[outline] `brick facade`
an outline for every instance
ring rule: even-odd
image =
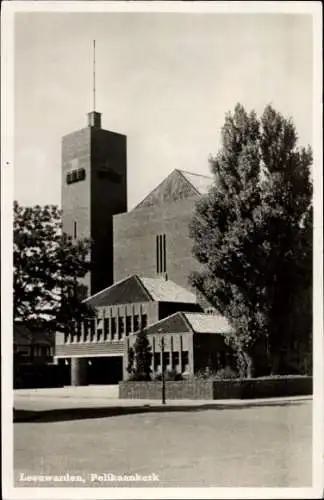
[[[188,279],[189,274],[198,267],[198,263],[194,258],[191,251],[193,243],[189,235],[188,227],[197,197],[192,197],[174,202],[169,204],[139,208],[128,213],[116,215],[113,222],[114,226],[114,281],[118,281],[127,276],[134,274],[149,276],[156,276],[157,268],[156,235],[166,234],[166,273],[169,279],[186,288],[189,286]]]
[[[92,272],[84,279],[83,284],[88,287],[88,294],[93,294],[113,283],[113,278],[113,215],[127,210],[127,166],[126,136],[108,131],[93,126],[89,126],[81,130],[69,134],[62,139],[62,191],[63,231],[75,238],[90,238],[93,242],[91,250]],[[74,181],[72,176],[68,182],[68,175],[73,176],[76,172],[81,172],[82,180]]]

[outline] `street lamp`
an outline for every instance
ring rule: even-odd
[[[161,360],[162,378],[162,404],[166,404],[165,389],[165,379],[164,360],[164,337],[162,334],[161,341],[161,345],[160,343],[161,349]],[[163,329],[159,330],[160,333],[163,333]]]

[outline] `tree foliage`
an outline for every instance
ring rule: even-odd
[[[209,193],[198,201],[190,228],[190,234],[194,241],[193,253],[202,265],[201,270],[191,276],[192,282],[233,325],[236,333],[231,339],[238,357],[242,375],[251,376],[253,372],[280,372],[288,369],[284,364],[284,351],[308,345],[311,331],[312,255],[312,187],[310,177],[312,158],[311,150],[297,147],[297,133],[293,123],[268,105],[259,119],[255,112],[247,113],[239,103],[233,113],[228,113],[222,131],[222,146],[216,157],[210,160],[215,182]]]
[[[85,240],[74,241],[61,231],[61,213],[57,206],[45,206],[23,207],[14,201],[13,255],[14,265],[14,319],[33,327],[42,328],[48,332],[73,330],[73,326],[76,321],[93,314],[92,310],[84,303],[78,293],[78,281],[86,275],[90,268],[89,256],[89,242]]]

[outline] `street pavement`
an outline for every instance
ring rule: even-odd
[[[134,407],[150,408],[157,408],[162,407],[161,400],[145,400],[123,399],[118,399],[118,386],[111,386],[94,386],[72,387],[41,389],[20,389],[14,391],[14,407],[15,411],[27,411],[39,412],[59,409],[102,408],[118,409]],[[289,402],[292,404],[302,401],[309,401],[313,398],[306,396],[298,397],[272,398],[263,399],[243,400],[227,399],[229,400],[167,400],[163,408],[174,407],[192,408],[195,407],[214,408],[226,406],[242,406],[275,405],[284,402]]]
[[[81,484],[65,482],[64,486],[115,487],[131,486],[126,482],[93,481],[93,477],[106,477],[107,473],[148,475],[155,473],[160,479],[154,486],[161,487],[201,487],[206,486],[229,487],[310,487],[312,475],[312,399],[304,397],[258,400],[188,401],[184,400],[170,401],[164,406],[158,401],[119,400],[117,387],[89,386],[76,388],[25,390],[15,391],[14,398],[17,417],[14,427],[14,474],[16,486],[36,486],[59,487],[62,483],[54,481],[33,483],[23,479],[28,476],[72,474],[80,476]],[[149,486],[139,481],[135,486]]]

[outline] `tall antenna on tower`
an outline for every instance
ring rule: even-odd
[[[93,111],[95,111],[96,107],[96,66],[95,51],[96,47],[95,44],[95,40],[93,40]]]

